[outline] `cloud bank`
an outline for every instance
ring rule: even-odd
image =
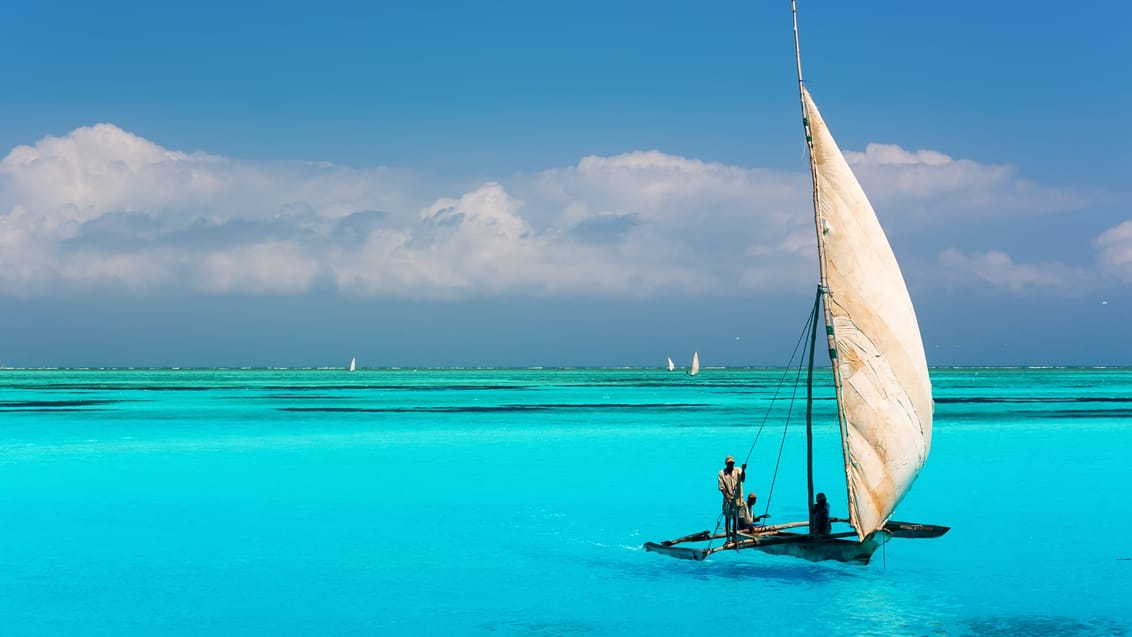
[[[969,160],[957,160],[936,151],[924,150],[910,152],[893,144],[868,144],[864,153],[848,151],[844,154],[877,208],[894,204],[901,207],[905,215],[917,217],[920,223],[952,224],[992,216],[1009,216],[1042,215],[1080,209],[1092,203],[1090,197],[1067,190],[1043,185],[1018,177],[1016,168],[1008,165],[988,165]]]
[[[323,163],[251,161],[171,150],[106,123],[12,149],[0,162],[0,294],[30,295],[103,288],[182,289],[215,293],[298,293],[327,288],[351,295],[428,299],[511,295],[645,297],[668,293],[704,294],[805,285],[816,278],[808,175],[725,165],[651,151],[582,159],[575,165],[470,184],[426,178],[407,170],[383,167],[363,170]],[[1087,207],[1088,197],[1022,180],[1010,166],[989,166],[928,151],[908,152],[896,146],[870,145],[864,153],[847,153],[885,223],[901,237],[932,236],[925,262],[982,283],[1020,292],[1035,288],[1059,289],[1089,280],[1089,271],[1056,263],[1020,265],[1001,252],[969,256],[959,238],[989,216],[1058,213]],[[1131,220],[1106,231],[1092,243],[1103,271],[1132,282],[1132,224]],[[959,233],[952,238],[940,235],[944,220]]]
[[[1094,241],[1094,245],[1100,252],[1099,261],[1106,270],[1125,282],[1132,282],[1132,219],[1104,232]]]

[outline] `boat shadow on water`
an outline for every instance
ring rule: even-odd
[[[861,569],[855,566],[845,566],[838,563],[824,563],[818,564],[798,561],[790,558],[776,558],[742,561],[720,559],[716,560],[709,559],[700,564],[702,570],[698,575],[699,579],[717,579],[760,580],[784,584],[820,584],[860,578],[862,574]]]
[[[727,555],[709,558],[703,561],[665,560],[653,560],[644,557],[640,560],[612,563],[595,561],[593,566],[616,570],[622,577],[646,581],[670,580],[683,578],[692,581],[735,580],[759,580],[775,584],[819,584],[858,579],[868,576],[869,571],[856,565],[828,561],[819,563],[803,561],[781,556],[759,556],[743,560],[727,559],[733,557],[730,551],[724,551]],[[630,550],[644,552],[636,547],[624,547]]]

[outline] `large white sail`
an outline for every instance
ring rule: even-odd
[[[667,369],[672,372],[675,368],[675,367],[674,363],[670,357],[668,357],[667,360]]]
[[[803,98],[813,140],[819,231],[824,249],[823,275],[827,290],[826,303],[833,322],[833,360],[839,381],[838,394],[848,488],[850,520],[861,539],[882,527],[924,466],[930,447],[933,404],[926,359],[915,313],[895,256],[869,202],[825,124],[808,91],[803,88]]]
[[[698,352],[694,352],[693,358],[689,372],[689,375],[693,376],[699,373],[700,368],[700,364],[698,356]]]

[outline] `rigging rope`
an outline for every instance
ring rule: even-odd
[[[779,469],[781,465],[787,433],[797,396],[802,368],[801,363],[807,352],[806,339],[807,333],[817,317],[818,308],[816,304],[811,311],[797,340],[793,351],[772,396],[768,407],[756,432],[755,437],[744,459],[744,464],[747,464],[768,421],[775,403],[779,400],[779,396],[791,371],[794,370],[795,360],[798,359],[799,363],[795,371],[795,377],[777,457],[770,487],[764,502],[764,514],[769,513],[771,503]]]
[[[797,396],[803,366],[801,362],[810,348],[806,344],[806,336],[817,317],[819,305],[815,303],[812,309],[779,381],[771,398],[770,403],[759,425],[752,443],[744,459],[743,465],[747,464],[768,421],[775,404],[791,371],[795,372],[795,377],[777,456],[770,487],[765,500],[764,514],[768,514],[784,450],[787,432]],[[717,535],[724,518],[722,511],[717,520],[712,536]],[[708,541],[707,549],[710,549],[715,537]],[[796,358],[799,362],[797,368],[794,367]]]
[[[754,439],[744,459],[744,463],[748,462],[754,450],[760,436],[770,416],[771,410],[778,399],[784,383],[792,368],[799,353],[804,356],[806,352],[805,346],[805,338],[811,324],[815,320],[816,308],[810,311],[809,317],[800,335],[789,360],[770,400],[770,405],[764,414]],[[791,405],[796,395],[798,382],[796,377],[793,394],[791,396]],[[797,373],[800,375],[800,367]]]

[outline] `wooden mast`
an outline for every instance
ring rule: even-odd
[[[824,237],[824,225],[820,213],[820,196],[818,188],[818,171],[814,151],[813,138],[809,115],[806,104],[804,83],[801,60],[796,4],[796,0],[791,0],[800,106],[811,174],[812,188],[812,197],[819,262],[819,271],[820,279],[818,296],[825,299],[823,305],[827,339],[837,402],[839,424],[842,437],[844,460],[847,467],[850,461],[848,449],[846,445],[846,421],[841,399],[842,393],[840,371],[837,359],[837,352],[830,301],[831,292],[828,286],[827,261]],[[812,510],[814,499],[812,480],[812,438],[808,431],[807,439],[808,449],[808,474],[809,478],[808,491],[808,511]],[[855,504],[846,483],[847,503],[850,513],[850,519],[854,519]],[[807,419],[808,430],[810,425]]]
[[[811,522],[814,502],[813,464],[813,444],[812,421],[813,399],[813,376],[818,318],[818,310],[822,295],[822,290],[819,286],[810,318],[810,335],[807,380],[806,425],[807,466],[807,480],[808,506]]]

